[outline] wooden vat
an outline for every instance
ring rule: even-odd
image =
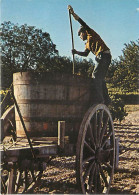
[[[92,83],[92,79],[76,75],[75,75],[48,73],[19,72],[20,73],[14,73],[13,76],[14,94],[20,109],[25,124],[30,136],[48,136],[50,132],[53,132],[53,136],[57,135],[57,129],[56,125],[58,120],[71,121],[77,121],[82,119],[86,111],[90,105],[91,90],[90,89]],[[17,112],[15,110],[16,127],[17,133],[17,137],[23,137],[25,134]]]

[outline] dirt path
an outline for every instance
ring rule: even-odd
[[[137,112],[129,113],[128,115],[121,125],[115,125],[115,128],[116,136],[120,138],[120,147],[121,153],[119,157],[119,164],[118,169],[115,174],[114,177],[114,181],[112,185],[111,192],[112,193],[113,192],[121,194],[139,194],[139,138],[139,111],[135,111]]]
[[[134,111],[136,112],[129,113],[125,120],[121,124],[115,123],[115,127],[116,137],[120,137],[120,147],[119,164],[118,168],[115,172],[114,179],[110,192],[110,194],[139,194],[139,165],[138,167],[139,161],[139,141],[138,137],[139,129],[139,111]],[[52,160],[49,166],[44,173],[40,183],[33,193],[56,194],[60,193],[63,194],[73,194],[80,193],[77,188],[75,176],[75,156],[70,157],[58,157]]]

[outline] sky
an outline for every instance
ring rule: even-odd
[[[12,23],[21,25],[26,24],[29,26],[34,26],[39,29],[42,29],[43,32],[48,32],[52,40],[59,52],[59,55],[62,56],[72,57],[71,48],[72,50],[72,44],[70,26],[68,8],[67,10],[68,4],[72,6],[76,14],[80,17],[93,29],[99,34],[111,51],[113,59],[115,59],[122,55],[122,51],[126,42],[127,45],[131,41],[137,41],[139,38],[139,0],[0,0],[1,14],[0,18],[1,22],[7,21],[11,21]],[[77,34],[80,24],[72,18],[72,23],[74,42],[74,48],[80,51],[84,51],[85,47],[85,42],[81,40]],[[90,52],[88,58],[94,59],[94,55]]]

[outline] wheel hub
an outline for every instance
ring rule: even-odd
[[[109,152],[102,149],[103,148],[98,148],[95,153],[95,158],[96,162],[104,162],[108,161]]]
[[[98,148],[95,153],[95,160],[100,162],[101,156],[101,148]]]

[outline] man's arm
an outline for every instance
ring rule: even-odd
[[[81,56],[87,57],[90,51],[87,49],[86,48],[84,52],[78,51],[74,49],[72,51],[73,54],[77,54]]]
[[[81,25],[87,29],[91,29],[90,28],[77,14],[76,15],[72,7],[69,5],[68,8],[71,14],[73,15],[74,19],[78,21]]]

